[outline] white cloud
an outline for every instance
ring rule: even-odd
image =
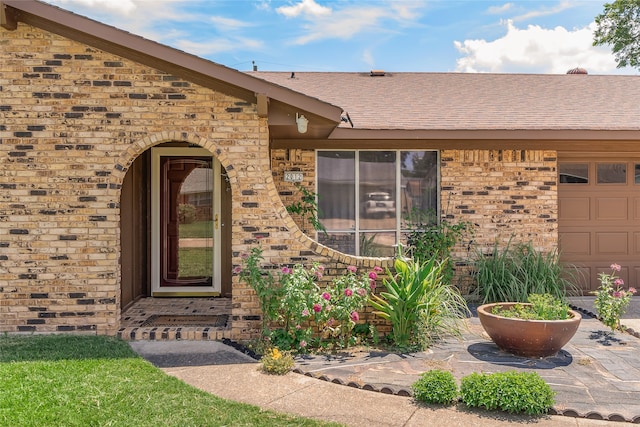
[[[490,7],[487,11],[487,13],[492,14],[500,14],[504,13],[513,8],[514,4],[512,3],[505,3],[504,5],[500,6],[494,6]]]
[[[475,40],[455,41],[454,46],[463,56],[457,60],[456,70],[463,72],[501,72],[564,73],[568,70],[579,66],[585,68],[591,73],[613,73],[616,68],[615,60],[607,47],[592,47],[594,24],[586,27],[569,31],[559,26],[549,30],[536,25],[530,25],[525,29],[519,29],[510,21],[506,21],[507,33],[501,38],[491,41],[481,39]]]
[[[323,16],[330,15],[332,11],[330,8],[322,6],[318,4],[313,0],[302,0],[297,4],[290,6],[282,6],[277,8],[276,11],[281,14],[287,17],[296,17],[300,15],[309,16]]]
[[[357,5],[329,11],[331,13],[318,13],[314,14],[308,13],[302,15],[307,22],[303,27],[304,34],[294,40],[294,44],[306,44],[313,41],[329,39],[349,39],[360,33],[368,32],[375,33],[377,37],[382,33],[388,33],[396,31],[397,25],[388,24],[390,20],[401,25],[412,25],[418,16],[415,11],[423,4],[412,2],[402,3],[390,2],[377,7],[370,4]],[[292,8],[290,17],[301,14],[300,6],[304,4],[317,4],[312,0],[304,0],[293,7],[297,7],[295,15]],[[280,14],[282,8],[278,8]]]
[[[371,53],[370,49],[366,49],[363,51],[362,58],[363,62],[370,66],[371,67],[373,67],[375,63],[372,52]]]
[[[204,56],[222,53],[225,52],[231,52],[244,49],[251,50],[258,50],[263,47],[263,43],[260,41],[244,38],[216,38],[218,39],[209,40],[205,42],[196,42],[185,39],[175,40],[174,45],[179,49],[200,56]]]
[[[543,8],[536,10],[520,15],[511,18],[511,21],[518,22],[540,17],[554,15],[576,6],[577,4],[573,2],[565,0],[560,2],[556,6],[548,8]]]
[[[136,1],[132,0],[50,0],[51,3],[59,3],[62,7],[75,6],[83,8],[88,8],[92,9],[96,8],[101,9],[105,9],[110,12],[113,12],[124,15],[128,15],[137,9]]]
[[[209,18],[212,23],[219,29],[223,31],[227,31],[234,30],[240,28],[245,28],[250,26],[250,24],[246,22],[230,18],[227,18],[219,16],[213,16]]]

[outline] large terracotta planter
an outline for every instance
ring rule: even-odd
[[[575,335],[581,320],[581,315],[574,310],[570,310],[571,318],[564,320],[527,320],[508,318],[492,314],[492,310],[497,304],[507,309],[516,303],[493,304],[486,304],[478,307],[478,317],[484,329],[496,345],[502,350],[519,356],[541,358],[555,355]]]

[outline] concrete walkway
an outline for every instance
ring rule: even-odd
[[[463,340],[444,343],[426,352],[402,355],[371,352],[354,353],[299,359],[295,373],[282,376],[272,376],[261,373],[255,360],[220,342],[170,341],[160,342],[136,341],[131,343],[134,350],[168,373],[194,386],[224,398],[257,405],[263,408],[319,419],[334,421],[350,426],[488,426],[522,424],[533,424],[537,426],[596,426],[609,425],[614,421],[639,422],[640,415],[640,340],[632,334],[618,332],[612,335],[597,319],[584,318],[574,339],[555,357],[535,360],[515,357],[499,352],[485,336],[477,319],[473,318]],[[494,372],[514,369],[538,372],[557,393],[553,415],[536,418],[465,409],[463,405],[449,407],[420,405],[405,395],[410,393],[410,386],[422,372],[433,368],[449,369],[459,378],[472,372]],[[640,318],[640,300],[634,300],[624,323],[631,324]],[[579,302],[583,311],[591,311],[589,298]]]

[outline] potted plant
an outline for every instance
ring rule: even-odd
[[[575,335],[581,320],[581,316],[578,312],[571,310],[567,304],[549,294],[531,294],[528,303],[513,302],[484,304],[478,307],[478,317],[484,329],[495,344],[503,351],[520,356],[541,358],[555,355]]]

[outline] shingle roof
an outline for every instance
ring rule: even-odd
[[[640,130],[640,76],[618,75],[570,75],[490,74],[444,73],[387,73],[383,76],[372,77],[369,73],[319,72],[295,72],[294,79],[289,72],[251,72],[252,75],[341,107],[349,116],[355,129],[424,130]],[[347,123],[342,123],[340,127],[352,127]]]

